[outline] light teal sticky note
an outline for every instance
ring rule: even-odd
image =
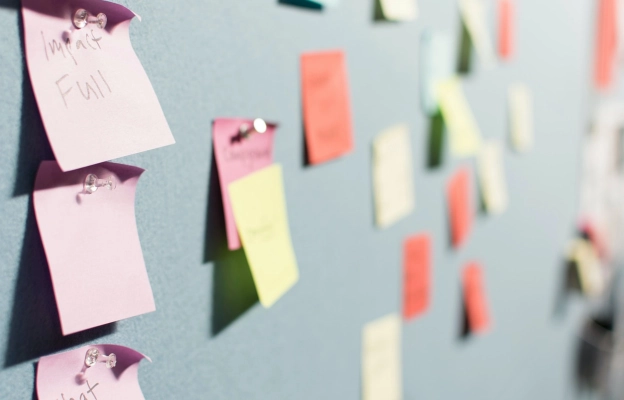
[[[453,76],[454,72],[453,47],[453,42],[450,36],[445,33],[426,30],[421,37],[421,49],[420,53],[421,63],[421,105],[424,112],[428,115],[433,115],[437,113],[439,108],[436,96],[436,83],[449,78]]]

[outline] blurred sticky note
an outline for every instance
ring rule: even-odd
[[[514,50],[514,7],[513,0],[499,0],[498,5],[499,20],[498,31],[498,46],[499,56],[504,59],[510,59]]]
[[[98,345],[85,346],[62,353],[42,357],[37,364],[36,383],[37,399],[79,400],[100,399],[144,400],[144,396],[139,385],[138,372],[140,361],[144,359],[151,361],[148,357],[127,347],[117,345],[104,344]],[[87,370],[85,364],[86,352],[91,349],[97,349],[101,355],[116,354],[116,364],[114,368],[107,368],[104,363],[100,362]]]
[[[362,356],[362,400],[402,400],[401,349],[401,318],[396,314],[391,314],[366,324],[363,329]]]
[[[404,296],[403,313],[403,318],[406,320],[411,319],[425,312],[429,305],[430,298],[431,276],[431,240],[429,235],[425,234],[408,237],[403,244],[403,265],[404,273],[403,292]]]
[[[486,5],[485,0],[459,0],[459,5],[462,18],[466,28],[470,35],[471,40],[482,62],[485,67],[491,67],[495,61],[495,57],[494,48],[491,35],[488,29],[486,17]]]
[[[478,151],[481,141],[481,135],[477,124],[467,101],[463,93],[459,78],[455,77],[437,82],[437,88],[436,92],[441,112],[450,135],[450,144],[452,153],[459,157],[475,155]]]
[[[67,171],[172,144],[175,142],[151,83],[131,45],[129,33],[129,26],[135,14],[123,6],[112,2],[96,0],[80,3],[94,19],[99,12],[107,15],[107,23],[104,30],[94,24],[82,29],[75,29],[72,24],[73,16],[79,7],[74,0],[61,0],[52,2],[44,0],[23,0],[22,4],[24,27],[24,38],[27,64],[39,110],[54,154],[62,170]],[[71,33],[64,33],[72,27]]]
[[[486,294],[482,267],[477,262],[472,262],[463,268],[463,290],[465,311],[467,314],[468,325],[471,332],[476,333],[484,333],[490,329],[491,323],[488,303]]]
[[[414,20],[417,16],[418,11],[417,7],[416,0],[378,0],[380,3],[382,13],[385,19],[392,21],[407,21]]]
[[[252,133],[245,137],[241,136],[239,131],[242,125],[251,126],[253,120],[219,118],[213,122],[213,136],[214,152],[218,169],[225,218],[228,248],[234,250],[240,248],[240,241],[235,221],[228,190],[228,185],[232,182],[260,169],[270,166],[273,162],[273,145],[276,126],[268,123],[266,132],[260,133]]]
[[[510,85],[508,94],[509,98],[509,114],[511,142],[515,150],[521,152],[529,150],[533,144],[533,103],[531,91],[526,85],[519,83]]]
[[[377,226],[384,228],[389,226],[413,212],[415,200],[412,155],[408,127],[404,125],[397,125],[386,130],[378,135],[373,141],[373,160],[372,164],[376,222]]]
[[[465,242],[470,232],[473,223],[474,211],[472,203],[471,180],[471,172],[469,167],[462,167],[452,176],[448,184],[447,189],[451,234],[452,243],[454,247],[459,247]]]
[[[136,185],[143,170],[136,167],[108,162],[73,171],[63,172],[55,161],[43,161],[38,169],[33,196],[34,209],[49,267],[60,318],[62,333],[66,335],[156,310],[154,300],[143,257],[135,220],[134,205]],[[94,194],[84,194],[84,181],[89,173],[105,179],[112,177],[116,184],[116,189],[110,191],[100,187]]]
[[[609,87],[613,80],[616,63],[617,49],[618,31],[617,0],[599,0],[598,8],[597,36],[595,54],[594,81],[597,88],[604,89]]]
[[[436,91],[437,83],[450,78],[454,75],[454,65],[453,42],[448,34],[426,30],[421,36],[421,47],[420,51],[421,57],[421,105],[425,113],[429,115],[433,115],[437,113],[439,109]]]
[[[595,247],[589,241],[582,239],[575,239],[572,243],[569,252],[569,259],[573,262],[576,267],[581,290],[588,296],[597,296],[601,294],[605,288],[605,284],[601,269],[600,259]]]
[[[352,127],[346,65],[345,58],[342,51],[328,51],[324,52],[309,53],[301,55],[301,69],[303,113],[308,160],[310,164],[318,164],[338,157],[348,152],[353,148]]]
[[[504,169],[502,146],[499,141],[491,140],[483,144],[480,151],[477,162],[481,192],[485,207],[488,213],[493,214],[498,214],[502,213],[507,209],[508,199],[507,187]]]
[[[281,166],[276,164],[262,169],[229,184],[229,192],[235,219],[243,246],[257,290],[261,304],[265,307],[270,307],[298,281],[298,269],[295,254],[292,246],[288,222]]]

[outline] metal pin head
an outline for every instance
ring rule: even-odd
[[[111,369],[115,367],[117,361],[116,356],[114,353],[110,353],[106,361],[106,367],[109,369]]]
[[[100,354],[98,349],[94,348],[92,348],[87,351],[85,358],[85,366],[89,368],[95,365],[96,364]]]
[[[114,190],[116,187],[116,183],[112,176],[107,179],[99,179],[96,175],[92,174],[88,174],[85,179],[84,186],[84,192],[87,194],[91,194],[97,191],[100,187],[104,187],[109,190]]]
[[[251,125],[246,123],[242,124],[239,129],[240,135],[244,138],[246,138],[253,133],[265,133],[267,130],[267,124],[262,118],[257,118],[253,120]]]
[[[90,20],[88,12],[84,9],[78,9],[75,13],[73,19],[73,23],[76,28],[80,29],[84,28],[87,24],[91,23],[95,23],[102,29],[106,28],[107,22],[107,17],[105,13],[100,13],[97,15],[95,20]]]

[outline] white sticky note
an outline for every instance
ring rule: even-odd
[[[490,67],[494,65],[496,58],[494,49],[492,36],[488,29],[486,17],[486,5],[484,0],[459,0],[459,5],[462,18],[471,38],[471,40],[482,62],[485,67]]]
[[[373,158],[372,167],[376,222],[377,226],[384,228],[389,226],[413,212],[415,200],[413,177],[413,168],[411,146],[407,125],[398,125],[387,129],[378,135],[373,142]]]
[[[526,85],[519,83],[509,86],[509,114],[511,141],[516,151],[523,152],[529,150],[533,144],[533,128],[532,95],[530,90]]]
[[[382,12],[385,19],[393,21],[406,21],[413,20],[417,18],[417,7],[416,0],[379,0],[381,5]]]
[[[434,115],[439,109],[436,92],[436,84],[440,81],[451,78],[454,74],[454,55],[453,42],[449,34],[427,30],[421,35],[421,66],[420,70],[421,74],[421,105],[425,113],[429,115]]]
[[[575,239],[570,246],[569,259],[575,263],[581,288],[584,293],[589,296],[599,296],[604,290],[605,284],[603,276],[601,272],[600,261],[596,251],[592,244],[586,240],[582,239]]]
[[[391,314],[366,324],[363,329],[362,348],[362,400],[402,400],[401,349],[401,320],[398,314]]]
[[[497,141],[486,141],[481,147],[478,158],[478,169],[481,191],[487,212],[491,214],[498,214],[502,213],[507,209],[508,203],[508,196],[505,175],[504,171],[502,145]]]

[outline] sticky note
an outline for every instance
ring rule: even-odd
[[[213,122],[213,144],[222,195],[222,199],[225,218],[228,248],[234,250],[240,248],[240,241],[231,205],[228,188],[230,183],[260,169],[270,166],[273,162],[273,145],[276,126],[268,123],[266,131],[262,133],[254,132],[243,138],[239,131],[242,125],[251,126],[253,120],[219,118]]]
[[[258,293],[261,304],[268,309],[298,281],[298,269],[294,250],[292,246],[288,222],[281,165],[273,165],[255,172],[229,184],[230,197],[235,218],[240,236]]]
[[[594,246],[589,241],[582,239],[575,239],[570,246],[569,255],[569,259],[573,262],[576,267],[581,290],[587,295],[591,297],[600,295],[605,290],[605,282],[601,270],[601,266],[598,254]]]
[[[491,327],[491,323],[489,310],[485,288],[482,268],[477,262],[472,262],[463,268],[463,288],[465,312],[467,313],[468,326],[471,332],[476,333],[486,333]]]
[[[594,78],[595,86],[600,89],[604,89],[609,87],[613,81],[617,51],[618,27],[616,0],[599,0],[598,9],[597,33],[595,55],[595,68]]]
[[[74,28],[72,20],[78,8],[76,1],[62,0],[52,2],[44,0],[23,0],[22,4],[26,60],[37,104],[54,154],[62,170],[68,171],[113,159],[173,144],[174,140],[155,92],[131,44],[129,36],[129,25],[135,14],[123,6],[112,2],[96,0],[80,3],[80,7],[85,7],[91,20],[100,13],[107,15],[107,23],[104,29],[95,24],[89,24],[81,29]]]
[[[38,399],[78,400],[107,399],[144,400],[144,396],[139,385],[138,372],[140,361],[144,359],[151,361],[148,357],[130,348],[117,345],[103,344],[86,346],[58,354],[42,357],[37,364],[36,381],[36,390]],[[97,349],[100,355],[96,364],[87,369],[85,365],[86,352],[91,349]],[[112,354],[116,356],[116,364],[113,369],[107,367],[100,357]]]
[[[143,170],[136,167],[109,162],[63,173],[56,161],[43,161],[38,169],[33,196],[34,209],[51,276],[63,334],[66,335],[123,319],[154,311],[155,305],[143,257],[135,220],[134,205],[136,185]],[[84,182],[88,174],[93,174],[102,179],[112,178],[116,183],[115,191],[103,187],[91,194],[84,194]]]
[[[416,0],[378,0],[380,3],[382,13],[385,19],[392,21],[408,21],[416,19],[418,11],[417,7]]]
[[[308,160],[310,164],[318,164],[342,156],[353,149],[352,127],[345,57],[342,50],[302,54],[301,61],[302,97],[304,125]]]
[[[404,125],[398,125],[387,129],[374,139],[372,157],[373,179],[376,225],[381,228],[388,227],[413,212],[415,200],[412,155],[408,127]]]
[[[424,112],[428,115],[435,115],[439,110],[436,91],[437,83],[450,78],[454,76],[454,55],[453,43],[450,36],[446,33],[436,32],[429,29],[423,32],[421,36],[421,46],[420,50],[421,58],[421,66],[420,70],[421,82],[421,105]]]
[[[519,83],[509,86],[509,114],[511,142],[515,150],[519,152],[523,152],[529,150],[533,144],[533,114],[532,95],[530,90],[526,85]]]
[[[451,235],[452,243],[454,247],[459,247],[466,241],[471,229],[474,216],[474,211],[472,203],[471,182],[471,172],[469,167],[462,167],[452,176],[448,184],[447,189]]]
[[[402,400],[401,349],[401,318],[396,314],[391,314],[366,324],[363,329],[362,348],[362,400]]]
[[[436,90],[439,106],[447,128],[449,132],[450,140],[451,152],[457,156],[462,157],[475,155],[478,151],[481,141],[481,135],[477,124],[467,101],[463,93],[459,78],[455,77],[438,82]]]
[[[431,276],[431,240],[429,234],[421,234],[409,237],[404,241],[403,248],[403,273],[404,277],[403,288],[404,299],[403,310],[403,318],[407,320],[411,319],[425,312],[429,306],[430,298]]]
[[[494,47],[492,42],[492,38],[488,28],[486,17],[486,3],[482,0],[459,0],[459,7],[463,22],[469,34],[474,47],[482,62],[485,67],[490,67],[494,65],[495,59]]]
[[[514,50],[514,5],[513,0],[498,0],[498,15],[499,19],[498,30],[498,48],[499,56],[503,59],[510,59]]]
[[[502,213],[507,209],[508,203],[508,194],[503,162],[503,157],[502,146],[499,141],[491,140],[484,143],[481,148],[477,161],[480,187],[483,201],[487,212],[491,214],[498,214]]]

